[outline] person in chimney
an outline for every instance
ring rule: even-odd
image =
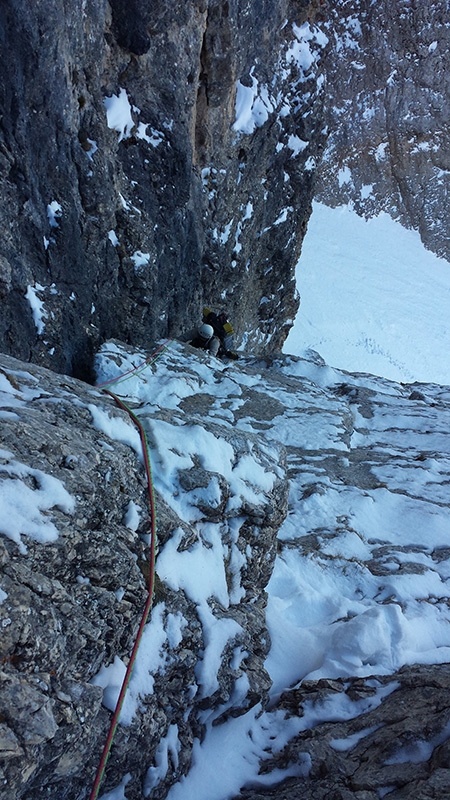
[[[226,358],[237,359],[238,355],[233,349],[233,338],[234,330],[228,318],[226,311],[221,311],[218,315],[206,306],[203,310],[203,320],[201,326],[197,329],[188,332],[183,339],[192,346],[206,350],[212,355],[221,358]]]
[[[198,329],[194,329],[188,332],[183,338],[183,339],[192,346],[198,348],[208,351],[211,356],[218,356],[221,344],[220,340],[214,333],[214,329],[210,324],[202,323]]]

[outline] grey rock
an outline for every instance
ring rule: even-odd
[[[384,210],[407,227],[416,229],[427,247],[446,259],[450,257],[448,222],[446,212],[449,178],[450,153],[448,136],[449,110],[449,50],[448,7],[438,0],[423,0],[419,3],[373,3],[368,0],[340,1],[326,4],[326,19],[321,23],[334,45],[328,48],[326,68],[328,83],[326,114],[330,132],[321,164],[316,197],[330,206],[349,202],[359,214],[368,218]]]
[[[36,542],[24,527],[17,541],[0,535],[1,586],[7,597],[0,605],[1,642],[0,745],[3,759],[0,781],[1,800],[39,800],[48,796],[48,788],[62,800],[82,800],[92,784],[111,715],[102,705],[102,688],[91,683],[101,666],[111,664],[116,657],[127,663],[147,595],[149,530],[147,484],[143,468],[131,447],[110,439],[93,425],[93,412],[118,418],[136,432],[129,418],[108,395],[82,382],[4,356],[0,358],[1,377],[12,387],[2,405],[0,480],[7,479],[13,470],[30,477],[30,489],[36,489],[43,473],[61,482],[75,501],[73,509],[54,506],[46,512],[60,533],[55,541]],[[167,631],[176,619],[184,621],[179,642],[164,644],[164,657],[154,675],[154,690],[144,697],[131,724],[118,728],[104,789],[118,784],[126,771],[134,776],[126,791],[129,797],[140,797],[145,774],[170,726],[177,725],[181,749],[178,766],[157,791],[161,793],[188,769],[194,738],[203,736],[205,714],[219,721],[266,701],[271,683],[263,665],[271,644],[265,621],[266,586],[276,554],[276,533],[286,513],[288,486],[282,446],[275,446],[278,479],[273,488],[253,504],[243,498],[231,508],[225,508],[231,490],[223,474],[199,466],[179,471],[180,486],[202,520],[215,522],[222,533],[228,582],[233,585],[232,551],[241,553],[241,595],[228,609],[212,597],[208,608],[217,621],[233,621],[237,633],[224,646],[217,675],[217,690],[199,692],[199,666],[205,646],[203,629],[197,607],[183,591],[173,591],[163,578],[156,579],[153,611]],[[263,468],[271,468],[273,458],[255,433],[243,433],[206,419],[204,425],[232,448],[236,461],[251,452]],[[180,531],[179,551],[190,548],[200,539],[196,526],[180,518],[161,498],[157,498],[159,547],[163,547]],[[126,511],[130,501],[142,509],[136,531],[125,526]],[[247,690],[236,700],[235,684],[245,673]],[[211,480],[218,485],[217,504],[207,500]],[[227,523],[236,518],[240,522],[232,538]],[[189,419],[188,412],[176,411],[180,418]],[[168,417],[163,409],[152,419]]]
[[[239,338],[248,334],[248,348],[277,348],[286,336],[298,305],[293,274],[310,213],[316,164],[324,137],[322,118],[323,93],[317,83],[321,70],[320,56],[305,76],[288,54],[295,38],[292,26],[314,21],[318,0],[267,2],[195,0],[181,4],[176,0],[85,2],[6,0],[0,12],[0,27],[9,46],[0,53],[2,124],[0,133],[1,211],[0,293],[2,300],[0,331],[6,353],[69,374],[91,380],[93,355],[104,340],[113,336],[142,346],[200,323],[202,305],[228,306]],[[247,134],[233,131],[237,82],[251,87],[254,79],[268,94],[266,122]],[[108,127],[104,102],[123,93],[128,97],[132,121],[123,133]],[[26,293],[34,290],[44,309],[44,329],[36,328]],[[294,158],[288,145],[290,135],[308,142],[308,147]],[[47,208],[55,202],[56,217]]]
[[[202,740],[206,724],[217,725],[258,705],[268,710],[270,679],[264,667],[271,643],[265,620],[266,589],[277,555],[293,548],[325,570],[336,563],[334,548],[348,531],[358,536],[350,515],[342,514],[293,538],[279,530],[288,513],[289,478],[301,503],[313,495],[350,487],[358,495],[377,489],[422,501],[439,513],[447,507],[449,392],[445,387],[421,385],[424,402],[410,397],[417,388],[344,372],[338,384],[326,389],[299,375],[304,360],[286,356],[259,361],[246,357],[228,367],[175,342],[164,354],[161,376],[153,363],[143,380],[154,380],[159,389],[148,405],[129,400],[148,433],[153,461],[164,479],[164,455],[170,462],[170,491],[161,483],[157,497],[159,561],[150,622],[164,639],[158,648],[159,657],[128,724],[119,724],[102,789],[105,793],[131,774],[126,790],[128,800],[141,800],[144,784],[161,800],[189,769],[195,739]],[[1,518],[0,555],[2,599],[0,609],[2,694],[0,700],[1,800],[44,800],[50,792],[62,800],[86,800],[112,717],[93,678],[119,658],[126,666],[147,596],[149,570],[147,485],[143,468],[131,446],[110,437],[95,419],[120,421],[130,442],[137,434],[127,414],[118,407],[111,396],[77,380],[2,355],[0,365],[3,388],[0,481],[16,475],[31,492],[38,490],[44,475],[60,481],[75,505],[61,503],[45,509],[45,520],[58,527],[58,538],[44,543],[35,541],[27,527],[11,540],[5,519]],[[242,798],[282,797],[375,799],[388,783],[402,800],[448,794],[449,665],[405,667],[395,675],[302,682],[270,703],[287,718],[299,718],[334,695],[356,708],[353,718],[314,724],[261,763],[264,776],[295,762],[305,775],[269,789],[243,788]],[[207,597],[202,613],[192,596],[166,574],[163,559],[218,545],[222,556],[227,595]],[[444,570],[449,549],[382,541],[369,541],[360,565],[380,581],[395,568],[404,576]],[[208,683],[203,674],[208,630],[201,613],[230,632],[217,661],[216,680]],[[204,434],[216,452],[228,453],[229,466],[206,458],[202,448],[183,448],[182,430],[189,437]],[[176,726],[179,761],[158,772],[158,750]],[[115,341],[101,350],[120,373],[122,360],[131,356],[126,346]],[[130,502],[141,509],[138,524],[125,525]],[[158,428],[175,431],[170,454]],[[251,469],[271,480],[252,484]],[[426,754],[405,769],[404,756]],[[233,470],[241,464],[240,483],[233,482]],[[396,599],[386,595],[381,602],[399,607]],[[429,450],[427,430],[438,434]],[[378,703],[375,695],[390,688]],[[298,425],[299,439],[290,441]]]
[[[346,722],[320,724],[298,735],[270,764],[264,763],[264,771],[299,761],[307,753],[311,759],[311,769],[307,779],[289,779],[283,784],[264,790],[242,790],[238,800],[268,800],[275,798],[286,800],[328,800],[332,798],[339,800],[375,800],[386,787],[390,787],[389,796],[397,800],[436,799],[447,795],[450,788],[450,771],[448,767],[448,729],[450,718],[450,707],[447,696],[450,673],[449,665],[406,667],[392,676],[365,680],[304,682],[301,687],[284,694],[278,706],[286,710],[287,715],[302,715],[302,703],[322,703],[329,693],[344,693],[354,701],[374,693],[374,685],[391,685],[395,688],[377,707]],[[432,755],[430,760],[420,755],[418,742],[427,743]]]

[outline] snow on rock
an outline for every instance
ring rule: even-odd
[[[350,203],[361,216],[370,217],[384,211],[419,233],[427,248],[448,259],[450,254],[446,208],[449,189],[448,144],[445,133],[448,122],[448,87],[442,76],[448,73],[450,33],[447,16],[449,6],[434,0],[424,0],[416,6],[408,2],[389,3],[349,1],[328,4],[329,15],[321,26],[333,45],[326,54],[328,138],[320,168],[315,197],[332,206]],[[351,180],[342,180],[343,173],[351,171]]]
[[[34,286],[28,285],[25,296],[30,305],[35,325],[38,335],[44,334],[45,328],[45,324],[44,320],[46,316],[44,301],[40,299],[38,292],[41,293],[45,291],[45,287],[38,283]]]
[[[120,720],[120,734],[103,790],[111,800],[157,795],[172,800],[230,800],[246,783],[268,787],[290,777],[298,796],[309,797],[305,788],[321,774],[323,763],[345,791],[355,791],[355,753],[369,746],[386,786],[399,780],[399,759],[444,748],[449,714],[436,698],[449,682],[450,638],[448,627],[448,500],[445,493],[450,471],[450,391],[432,384],[409,385],[330,368],[316,355],[225,363],[175,341],[159,349],[155,357],[110,340],[96,358],[97,380],[129,405],[146,430],[159,515],[154,606],[145,630]],[[5,747],[22,759],[10,758],[7,779],[22,792],[26,733],[7,706],[19,681],[27,698],[35,690],[46,721],[31,758],[38,785],[46,786],[50,775],[69,799],[82,787],[93,742],[100,751],[106,716],[114,708],[147,592],[149,523],[144,472],[133,422],[109,397],[97,389],[4,357],[0,377],[5,463],[11,466],[0,477],[25,484],[45,474],[53,477],[51,514],[58,536],[42,542],[27,536],[25,553],[13,539],[0,535],[3,571],[0,610],[9,687],[1,712],[5,721]],[[72,748],[59,733],[60,714],[69,719]],[[409,698],[401,721],[391,722],[398,697]],[[330,778],[316,784],[321,799],[331,795]],[[375,791],[377,778],[367,769],[363,781]],[[46,672],[50,659],[56,675],[29,683]],[[385,749],[379,729],[391,725]],[[418,780],[424,761],[410,775]],[[424,709],[424,691],[434,699]],[[25,669],[14,660],[19,648]]]
[[[226,608],[233,599],[227,592],[220,539],[212,521],[217,513],[223,527],[231,507],[221,499],[222,480],[238,494],[239,484],[230,481],[230,442],[225,431],[233,431],[233,441],[244,431],[248,444],[256,434],[259,448],[246,456],[254,458],[262,444],[273,451],[276,441],[285,447],[290,478],[289,511],[278,533],[279,553],[267,587],[268,601],[266,616],[272,646],[265,664],[271,677],[273,703],[285,689],[298,683],[389,676],[413,663],[440,664],[450,659],[450,638],[447,631],[448,565],[446,545],[448,505],[442,495],[449,473],[447,424],[449,391],[432,385],[410,387],[363,375],[352,375],[328,367],[318,358],[307,359],[286,356],[267,365],[243,358],[237,366],[187,358],[180,344],[173,344],[153,371],[157,388],[146,401],[141,387],[131,390],[132,377],[121,390],[140,400],[158,466],[160,490],[172,508],[201,527],[201,538],[184,551],[182,529],[162,548],[157,564],[159,577],[174,589],[181,588],[197,606],[207,648],[196,675],[212,692],[214,671],[203,672],[222,651],[230,618],[224,616],[212,639],[213,613],[202,597],[210,597]],[[112,377],[129,368],[129,356],[112,343],[105,346],[99,360],[101,375]],[[218,732],[210,725],[216,714],[205,716],[207,735],[196,756],[196,763],[213,748]],[[203,797],[195,769],[178,787],[184,798]],[[254,463],[247,476],[253,482],[240,497],[270,487],[272,466],[262,482]],[[239,567],[237,593],[249,592],[245,568]],[[249,759],[249,735],[240,728],[242,759]],[[321,721],[337,719],[332,701],[325,704]],[[231,721],[223,723],[223,738],[238,736]],[[200,422],[186,427],[181,415],[188,413]],[[214,475],[213,461],[220,462],[221,479]],[[355,718],[370,707],[352,707]],[[194,450],[200,451],[202,463],[193,464]],[[176,380],[183,359],[184,382]],[[318,724],[313,713],[304,726]],[[175,786],[169,798],[180,796]],[[223,788],[216,797],[229,797]],[[388,693],[400,685],[392,681]]]

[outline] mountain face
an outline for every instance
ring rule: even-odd
[[[128,799],[165,798],[216,731],[236,732],[242,719],[252,741],[251,759],[260,766],[247,781],[274,788],[248,789],[245,797],[377,799],[389,790],[393,800],[444,797],[448,791],[448,467],[449,391],[439,386],[412,386],[330,370],[313,353],[309,361],[278,355],[298,305],[293,277],[315,192],[325,203],[351,202],[362,215],[383,209],[418,229],[428,247],[448,256],[445,210],[448,179],[448,26],[443,2],[337,0],[191,0],[72,0],[4,0],[0,8],[2,81],[0,87],[0,325],[5,355],[0,356],[1,643],[0,800],[45,800],[50,789],[59,800],[85,800],[90,790],[146,600],[150,567],[148,490],[137,428],[112,397],[78,378],[102,381],[128,373],[116,390],[143,422],[152,455],[158,515],[158,557],[154,604],[101,791],[122,785]],[[248,355],[227,366],[176,342],[155,362],[147,359],[150,343],[196,324],[203,305],[226,306]]]
[[[322,26],[331,42],[327,58],[326,116],[329,132],[317,189],[317,197],[327,204],[334,205],[351,202],[357,212],[368,217],[384,209],[408,227],[418,230],[425,245],[439,255],[449,260],[450,251],[447,209],[450,184],[450,149],[449,136],[450,106],[450,71],[449,67],[450,33],[448,3],[437,0],[376,0],[352,0],[327,4],[327,20]]]
[[[276,349],[283,342],[298,306],[293,275],[311,208],[315,168],[323,142],[321,61],[326,39],[315,24],[318,2],[299,1],[197,0],[191,2],[132,0],[77,0],[69,5],[57,0],[29,4],[26,0],[5,0],[0,10],[2,84],[0,88],[1,252],[0,258],[1,332],[6,352],[68,374],[91,377],[93,355],[100,343],[111,336],[142,345],[200,323],[202,305],[225,306],[248,347]]]
[[[449,169],[448,126],[448,30],[446,4],[432,0],[397,0],[393,3],[364,0],[279,0],[192,0],[181,5],[174,0],[76,0],[68,6],[60,0],[5,0],[0,10],[1,53],[0,122],[0,265],[1,331],[4,352],[68,374],[91,379],[94,352],[110,336],[142,346],[196,325],[203,305],[227,308],[241,341],[249,351],[277,351],[285,339],[299,304],[293,277],[315,192],[324,203],[352,202],[359,213],[369,215],[383,209],[420,231],[425,245],[449,257],[446,212]]]
[[[50,791],[60,800],[85,800],[89,795],[146,600],[149,569],[149,497],[135,417],[143,424],[150,450],[157,511],[157,575],[152,613],[145,627],[101,793],[126,783],[126,799],[164,798],[213,740],[206,756],[224,752],[219,781],[230,779],[225,765],[227,741],[253,766],[247,780],[262,787],[290,778],[287,786],[247,791],[246,798],[278,797],[314,799],[359,796],[372,800],[388,785],[395,800],[442,797],[448,792],[449,667],[448,602],[448,517],[449,389],[431,385],[401,385],[383,379],[331,370],[313,353],[310,360],[289,357],[224,364],[175,341],[155,358],[110,340],[96,359],[98,378],[112,395],[76,380],[1,356],[0,551],[2,574],[0,597],[1,654],[0,737],[2,800],[42,800]],[[114,395],[128,406],[132,415],[117,404]]]

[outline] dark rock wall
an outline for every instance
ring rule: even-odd
[[[297,306],[293,274],[310,210],[317,152],[322,143],[321,94],[317,86],[320,57],[306,75],[286,54],[294,41],[293,25],[315,20],[317,2],[250,0],[127,1],[123,0],[48,0],[31,3],[21,0],[5,0],[0,7],[1,64],[0,109],[0,278],[2,351],[59,370],[89,379],[93,353],[108,336],[145,345],[162,336],[175,335],[198,320],[203,304],[226,305],[249,348],[276,347],[283,341]],[[233,131],[237,81],[267,92],[267,119],[249,134]],[[105,102],[108,98],[129,112],[127,128],[107,118]],[[291,134],[310,142],[296,158],[286,145]],[[30,300],[41,305],[37,323],[33,318]],[[276,222],[288,205],[287,220]]]
[[[359,214],[370,216],[383,209],[407,226],[418,230],[425,245],[441,256],[450,259],[450,244],[447,209],[450,184],[450,143],[449,132],[450,110],[450,5],[440,0],[401,0],[372,2],[368,0],[339,0],[328,5],[328,17],[325,28],[331,44],[327,60],[327,119],[329,134],[317,192],[318,199],[328,204],[352,203]]]

